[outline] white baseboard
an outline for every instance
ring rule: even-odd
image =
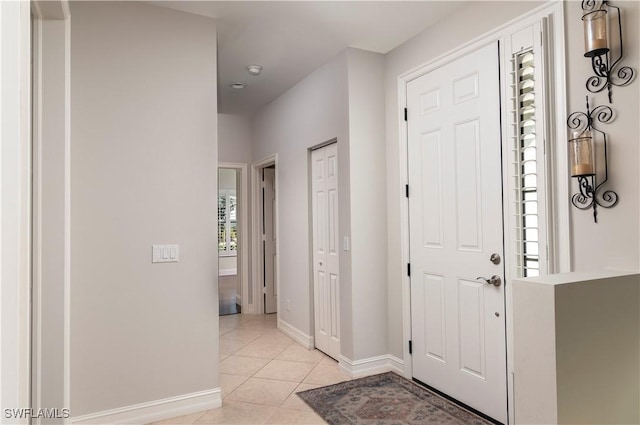
[[[146,424],[165,419],[191,414],[196,412],[218,408],[222,405],[221,388],[214,389],[148,402],[71,418],[71,424],[90,424],[94,425],[101,424]]]
[[[375,357],[353,361],[343,356],[339,356],[339,366],[341,370],[353,378],[357,378],[374,374],[392,371],[404,377],[404,361],[392,355],[385,355]]]
[[[278,329],[286,335],[293,339],[301,345],[307,349],[314,349],[314,340],[313,336],[308,335],[286,322],[281,319],[278,319]]]
[[[405,376],[405,368],[404,361],[401,359],[392,355],[387,355],[388,358],[390,371],[392,371],[401,376]]]
[[[242,314],[257,314],[255,306],[255,304],[249,304],[247,303],[246,305],[242,306]]]
[[[237,269],[220,269],[218,273],[218,276],[230,276],[237,275]]]

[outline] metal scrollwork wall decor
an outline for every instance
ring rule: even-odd
[[[609,103],[612,103],[612,86],[626,86],[633,80],[634,70],[627,66],[618,67],[623,55],[623,47],[622,24],[620,12],[620,8],[614,6],[607,0],[582,0],[585,49],[584,56],[591,58],[592,67],[595,74],[587,79],[586,88],[593,93],[597,93],[607,88]],[[613,16],[612,22],[617,24],[617,28],[610,28],[612,39],[609,38],[608,24],[610,11]],[[617,36],[617,40],[612,37]]]
[[[613,117],[613,110],[608,106],[601,105],[590,110],[589,100],[587,95],[586,112],[574,112],[567,118],[567,125],[571,131],[569,139],[569,145],[571,176],[578,179],[579,191],[572,196],[571,200],[573,205],[578,208],[584,210],[592,208],[594,220],[597,224],[597,207],[610,208],[616,205],[618,201],[618,194],[612,190],[602,190],[602,186],[608,181],[607,134],[595,127],[596,122],[603,123],[609,123]],[[599,182],[595,158],[596,144],[597,138],[602,140],[604,156],[604,178]]]

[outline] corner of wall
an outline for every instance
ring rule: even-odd
[[[347,49],[349,109],[349,162],[350,184],[352,283],[352,299],[354,359],[358,360],[388,354],[387,332],[387,268],[386,167],[384,73],[384,55],[356,49]]]

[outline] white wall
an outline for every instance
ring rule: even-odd
[[[313,334],[313,280],[310,274],[310,224],[308,162],[309,148],[335,138],[338,142],[339,220],[339,237],[341,248],[344,237],[350,237],[351,251],[340,250],[340,274],[341,354],[349,360],[357,360],[386,354],[386,264],[384,247],[386,243],[385,197],[383,56],[355,49],[347,49],[255,115],[253,128],[254,160],[277,153],[280,266],[279,318],[309,335]],[[291,300],[291,312],[282,309],[287,299]]]
[[[386,246],[387,242],[386,201],[385,127],[384,120],[384,55],[348,48],[347,53],[348,62],[350,183],[352,272],[352,308],[353,360],[379,356],[388,353],[386,329],[387,317]]]
[[[71,412],[76,416],[218,388],[218,316],[216,247],[217,137],[216,66],[216,28],[212,19],[134,2],[72,2],[71,219]],[[177,263],[151,264],[151,244],[179,243],[181,260]]]
[[[388,53],[385,57],[386,125],[387,206],[388,311],[389,353],[402,358],[403,345],[407,342],[402,340],[402,285],[406,272],[406,265],[402,264],[401,251],[401,228],[400,206],[404,196],[404,186],[407,182],[407,176],[400,176],[399,137],[399,117],[397,77],[400,75],[432,60],[544,3],[523,1],[519,2],[471,2],[467,6]]]
[[[253,160],[252,153],[251,120],[245,116],[226,114],[218,114],[218,158],[219,162],[230,162],[250,164]]]
[[[589,59],[583,57],[584,47],[580,2],[565,2],[567,77],[568,112],[586,111],[585,96],[589,94],[590,106],[608,105],[614,110],[615,118],[610,124],[596,124],[598,128],[606,132],[608,137],[609,171],[609,180],[604,187],[616,191],[620,197],[618,205],[610,209],[598,208],[598,224],[593,223],[592,210],[582,211],[571,206],[572,263],[574,271],[586,271],[610,268],[638,271],[639,265],[640,245],[639,230],[640,202],[639,171],[640,147],[638,142],[640,135],[639,83],[638,76],[640,69],[640,35],[637,23],[640,12],[640,1],[623,1],[614,4],[622,9],[625,58],[620,63],[635,69],[636,78],[628,87],[613,87],[613,103],[609,105],[605,88],[601,94],[590,94],[585,88],[586,79],[593,74]],[[577,189],[577,181],[571,183],[572,195]]]
[[[308,335],[313,334],[312,299],[312,285],[310,273],[310,220],[308,184],[308,174],[309,148],[335,138],[338,140],[339,170],[338,176],[340,184],[339,203],[340,213],[339,222],[340,236],[349,235],[350,230],[348,208],[349,204],[348,187],[348,140],[347,61],[346,54],[341,54],[314,72],[257,113],[252,121],[253,159],[259,160],[278,153],[277,188],[279,243],[279,300],[278,313],[280,319]],[[341,287],[341,304],[349,304],[344,287],[350,287],[350,255],[341,251],[340,261]],[[343,323],[351,323],[350,314],[342,314]],[[287,299],[290,299],[290,312],[283,308]],[[343,333],[340,338],[344,341],[350,337]]]

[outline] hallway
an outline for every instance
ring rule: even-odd
[[[277,328],[277,315],[241,315],[220,316],[220,383],[222,390],[223,406],[218,409],[196,413],[155,423],[154,425],[233,424],[322,424],[326,423],[302,401],[294,393],[348,380],[348,376],[339,371],[337,362],[317,350],[307,350],[282,333]]]

